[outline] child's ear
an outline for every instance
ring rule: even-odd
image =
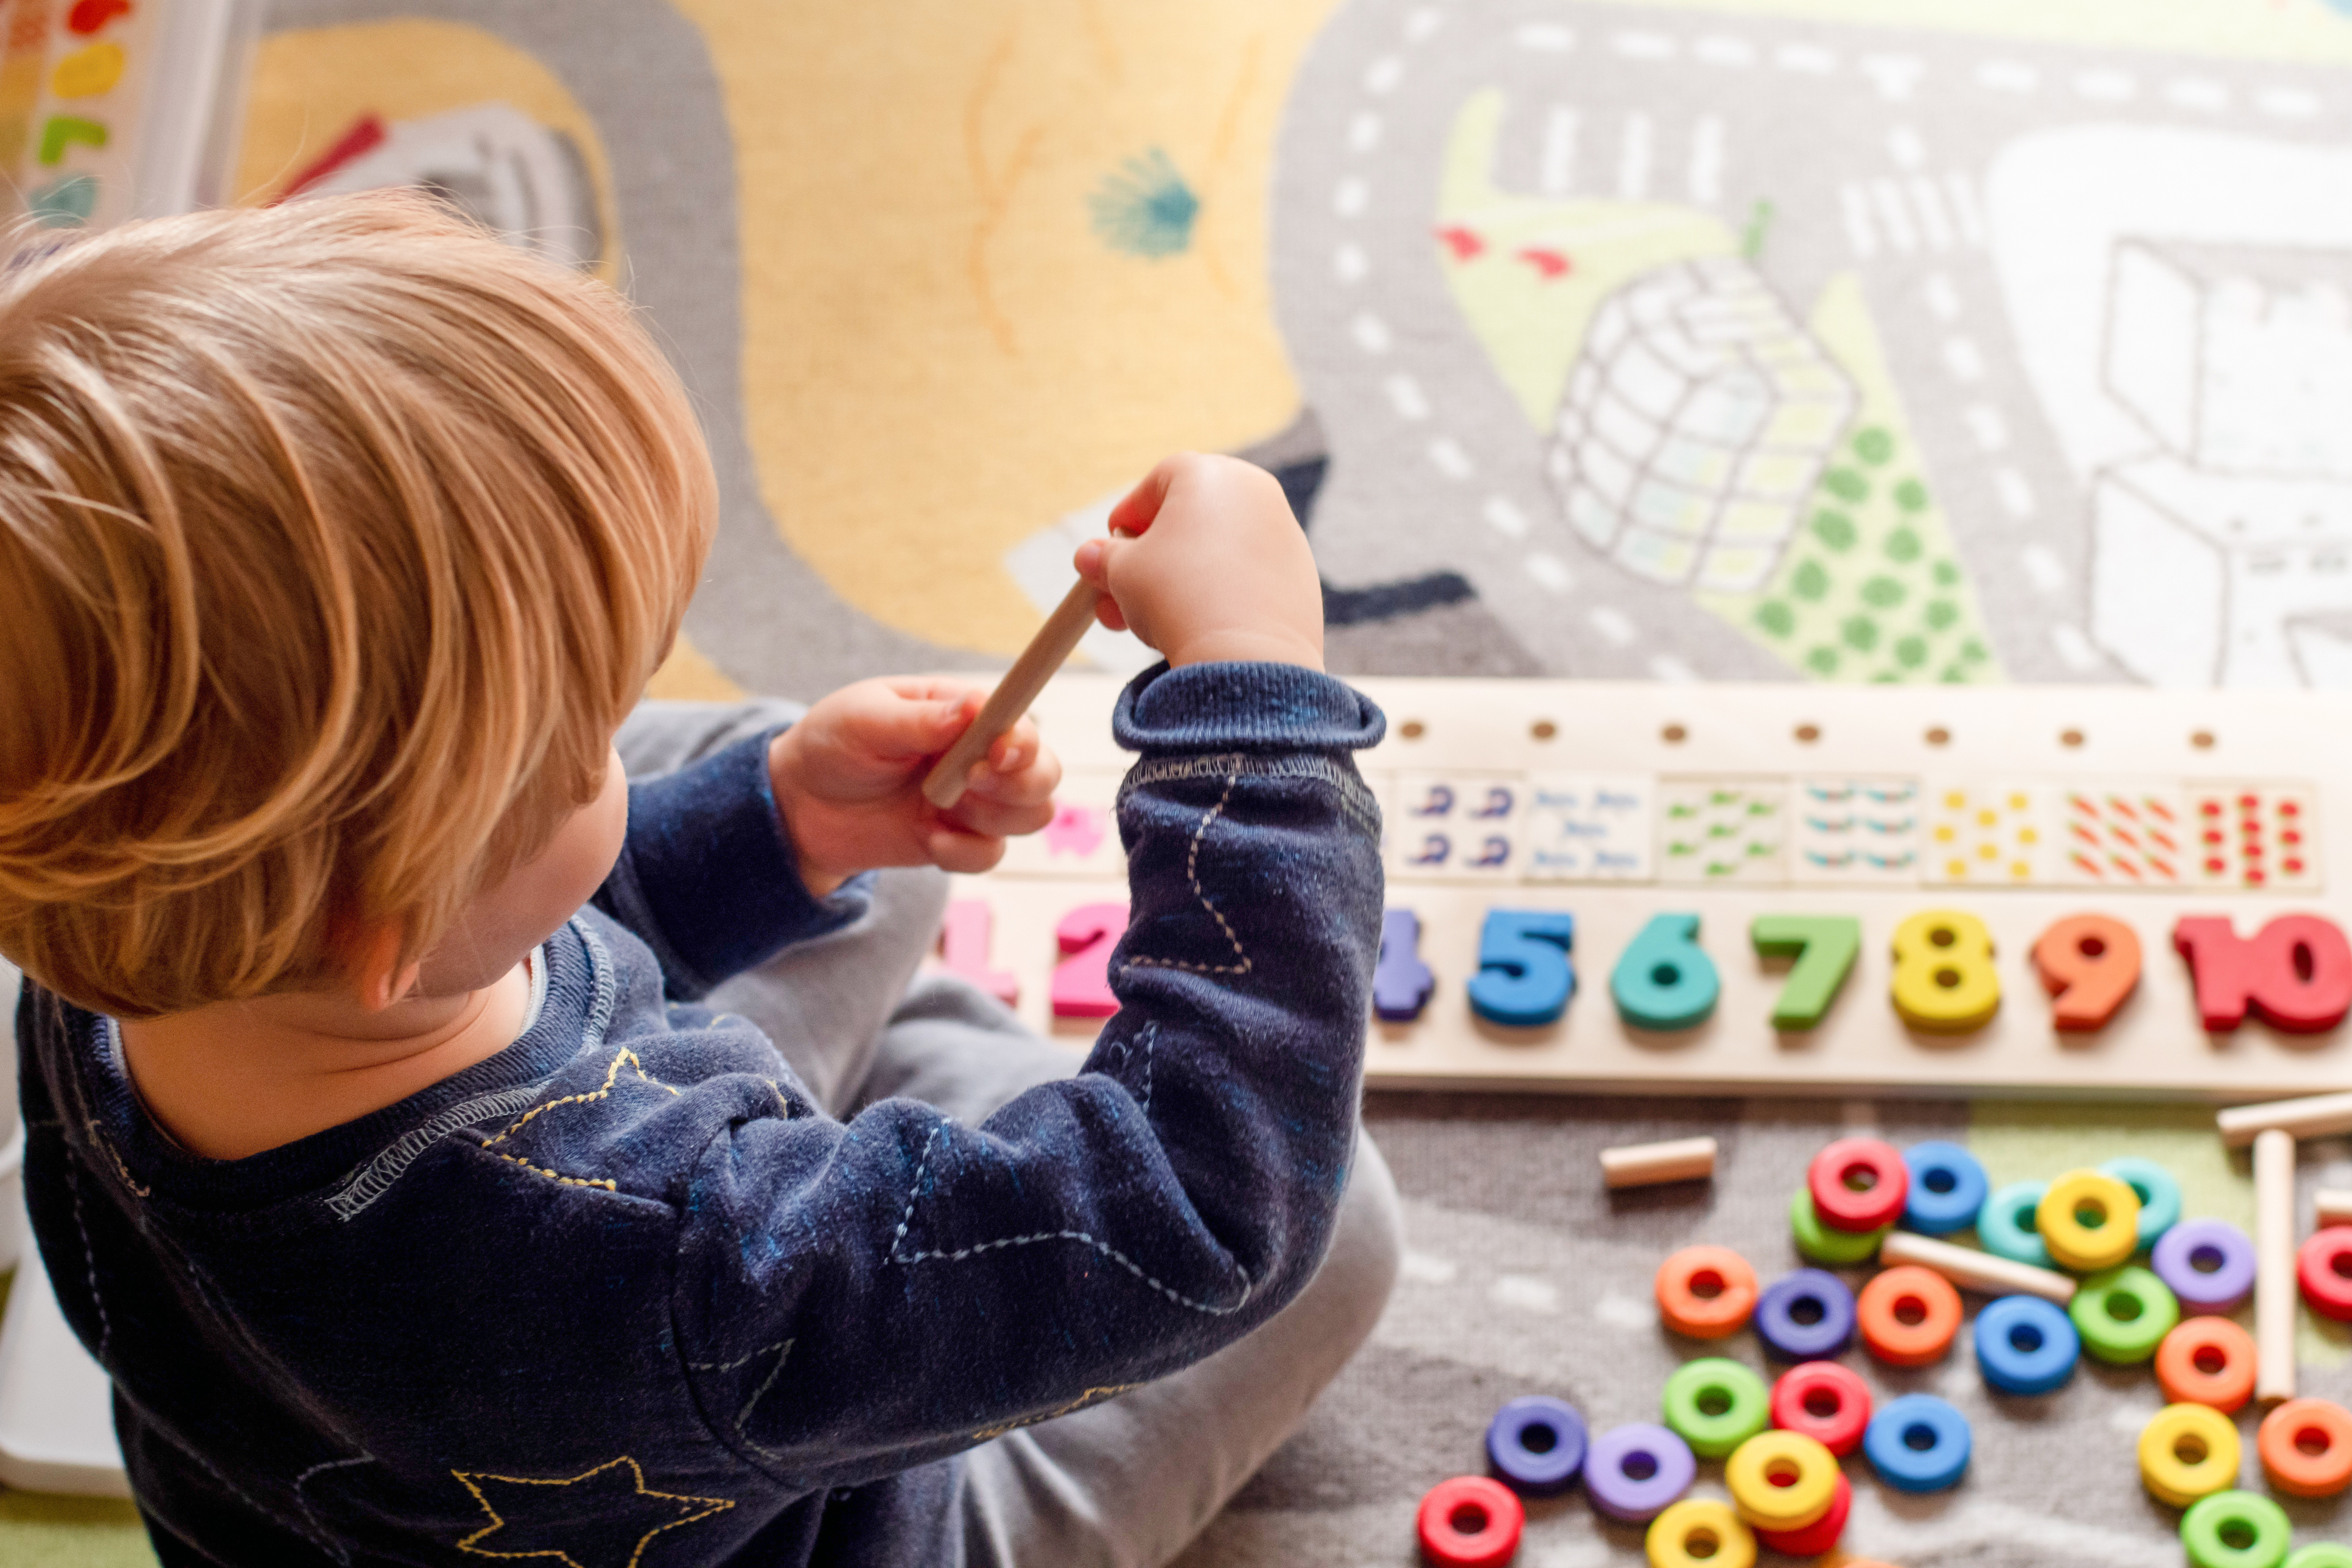
[[[358,944],[357,960],[352,973],[362,1007],[371,1012],[382,1012],[407,995],[417,984],[421,972],[421,960],[399,968],[400,934],[397,929],[387,924],[373,931]]]

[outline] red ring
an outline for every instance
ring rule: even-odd
[[[1759,1542],[1773,1551],[1792,1557],[1817,1557],[1834,1549],[1851,1513],[1853,1496],[1851,1485],[1842,1468],[1835,1476],[1833,1497],[1827,1513],[1812,1524],[1795,1531],[1777,1531],[1756,1529],[1752,1531]]]
[[[1770,1392],[1769,1411],[1774,1426],[1811,1436],[1839,1458],[1851,1454],[1861,1443],[1872,1415],[1873,1399],[1868,1384],[1850,1368],[1834,1362],[1820,1361],[1800,1363],[1780,1376]],[[1821,1416],[1806,1407],[1809,1397],[1824,1393],[1837,1404],[1832,1414]]]
[[[1501,1568],[1511,1561],[1519,1547],[1524,1523],[1524,1508],[1517,1495],[1496,1481],[1483,1476],[1463,1476],[1442,1481],[1424,1495],[1418,1510],[1417,1526],[1423,1558],[1435,1568]],[[1457,1514],[1475,1509],[1483,1521],[1476,1531],[1465,1530],[1455,1523]]]
[[[1893,1223],[1903,1214],[1907,1197],[1908,1170],[1898,1151],[1879,1139],[1850,1138],[1833,1142],[1816,1154],[1808,1170],[1808,1184],[1820,1221],[1835,1229],[1855,1233],[1870,1232]],[[1856,1170],[1869,1170],[1876,1178],[1871,1187],[1858,1191],[1846,1185],[1845,1176]]]
[[[1695,1338],[1713,1340],[1727,1337],[1746,1325],[1753,1312],[1759,1285],[1753,1268],[1736,1252],[1721,1247],[1702,1245],[1681,1248],[1663,1262],[1654,1278],[1654,1293],[1664,1320],[1672,1331]],[[1692,1286],[1703,1276],[1713,1276],[1720,1289],[1713,1298],[1698,1296]]]
[[[2298,1248],[2297,1273],[2303,1297],[2315,1312],[2338,1321],[2352,1321],[2352,1279],[2337,1271],[2339,1264],[2352,1264],[2352,1226],[2334,1226],[2318,1230]]]
[[[1885,1363],[1900,1367],[1922,1367],[1943,1358],[1961,1326],[1963,1312],[1959,1296],[1948,1280],[1930,1270],[1915,1265],[1904,1265],[1885,1270],[1873,1278],[1857,1296],[1856,1313],[1860,1332],[1869,1352]],[[1916,1302],[1923,1312],[1921,1322],[1907,1324],[1897,1315],[1902,1303]]]
[[[2244,1405],[2254,1388],[2257,1355],[2255,1343],[2245,1331],[2229,1319],[2208,1314],[2185,1318],[2162,1340],[2155,1357],[2155,1374],[2168,1402],[2204,1404],[2224,1414],[2232,1414]],[[2210,1373],[2196,1364],[2199,1352],[2209,1350],[2219,1352],[2224,1364]]]

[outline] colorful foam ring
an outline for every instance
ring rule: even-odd
[[[1813,1558],[1834,1550],[1851,1516],[1853,1498],[1851,1484],[1842,1469],[1835,1472],[1831,1507],[1819,1521],[1798,1530],[1782,1531],[1756,1527],[1755,1533],[1760,1545],[1789,1557]]]
[[[2232,1487],[2242,1458],[2238,1430],[2230,1417],[2205,1405],[2178,1402],[2165,1407],[2145,1426],[2137,1443],[2137,1458],[2144,1485],[2152,1496],[2168,1506],[2185,1509],[2202,1498]]]
[[[1409,909],[1392,908],[1385,909],[1372,988],[1373,1009],[1383,1022],[1402,1023],[1418,1019],[1436,988],[1433,973],[1418,952],[1422,928],[1418,915]]]
[[[1663,1321],[1675,1332],[1708,1341],[1730,1336],[1748,1324],[1758,1297],[1758,1278],[1744,1258],[1727,1247],[1695,1245],[1670,1255],[1658,1268],[1653,1286]]]
[[[1812,1437],[1835,1456],[1843,1457],[1859,1446],[1871,1416],[1873,1401],[1868,1384],[1853,1371],[1834,1361],[1802,1362],[1781,1374],[1772,1386],[1769,1410],[1774,1426]]]
[[[1698,944],[1699,915],[1669,912],[1651,917],[1621,955],[1611,974],[1611,993],[1621,1017],[1630,1026],[1661,1032],[1693,1028],[1712,1016],[1722,991],[1717,966]]]
[[[1921,1493],[1946,1489],[1957,1484],[1967,1470],[1972,1446],[1971,1428],[1964,1416],[1948,1402],[1930,1394],[1915,1394],[1900,1396],[1879,1408],[1864,1436],[1864,1452],[1883,1482],[1900,1491]]]
[[[1916,1264],[1885,1269],[1867,1282],[1856,1300],[1857,1322],[1865,1348],[1877,1359],[1895,1367],[1917,1367],[1930,1364],[1945,1356],[1962,1324],[1963,1313],[1959,1294],[1947,1279]]]
[[[2000,1007],[2000,993],[1990,931],[1979,918],[1961,911],[1937,910],[1912,916],[1899,924],[1894,938],[1893,1005],[1907,1026],[1926,1033],[1971,1033],[1989,1023]]]
[[[1769,1419],[1769,1395],[1761,1379],[1743,1364],[1725,1358],[1703,1358],[1685,1363],[1667,1379],[1662,1397],[1665,1424],[1700,1458],[1712,1459],[1724,1458],[1767,1426]]]
[[[2132,928],[2108,916],[2090,914],[2063,918],[2045,930],[2032,946],[2032,959],[2045,989],[2053,995],[2053,1027],[2067,1031],[2094,1031],[2105,1026],[2136,987],[2144,964],[2140,942]]]
[[[2193,917],[2179,920],[2173,932],[2174,946],[2189,963],[2200,1019],[2208,1032],[2227,1033],[2241,1027],[2250,1009],[2278,1030],[2293,1033],[2321,1033],[2340,1024],[2352,1007],[2352,945],[2334,922],[2315,914],[2276,916],[2252,939],[2241,938],[2227,917]]]
[[[1562,911],[1496,909],[1487,911],[1481,933],[1478,973],[1465,989],[1474,1013],[1491,1023],[1512,1027],[1537,1027],[1557,1021],[1565,1011],[1576,985],[1571,958],[1574,917]]]
[[[2175,1294],[2184,1312],[2222,1314],[2233,1312],[2248,1300],[2253,1289],[2259,1265],[2252,1241],[2237,1226],[2218,1219],[2197,1219],[2176,1225],[2158,1240],[2152,1251],[2151,1265],[2158,1275]]]
[[[2291,1526],[2284,1510],[2273,1500],[2255,1493],[2230,1489],[2205,1498],[2191,1506],[2183,1517],[2179,1534],[2191,1568],[2280,1568],[2289,1548]]]
[[[2352,1568],[2352,1548],[2335,1543],[2313,1543],[2294,1551],[2285,1561],[2283,1568]]]
[[[1768,1352],[1784,1361],[1801,1362],[1826,1359],[1842,1352],[1852,1341],[1856,1326],[1856,1304],[1853,1291],[1837,1276],[1816,1268],[1802,1268],[1780,1277],[1759,1293],[1752,1325]]]
[[[1948,1142],[1927,1141],[1907,1147],[1903,1156],[1909,1176],[1908,1190],[1901,1223],[1906,1228],[1926,1235],[1945,1235],[1973,1225],[1990,1190],[1982,1164],[1963,1147]]]
[[[2136,1364],[2148,1360],[2179,1319],[2178,1301],[2160,1279],[2147,1269],[2126,1265],[2085,1278],[2068,1309],[2086,1351],[2096,1359],[2113,1364]]]
[[[1465,1476],[1444,1480],[1424,1494],[1417,1513],[1417,1531],[1423,1561],[1433,1568],[1504,1568],[1517,1554],[1524,1529],[1525,1512],[1519,1499],[1507,1488],[1484,1476]]]
[[[1587,1427],[1580,1413],[1565,1402],[1545,1394],[1515,1397],[1501,1407],[1487,1427],[1486,1445],[1490,1465],[1496,1477],[1518,1493],[1548,1496],[1568,1487],[1583,1463],[1588,1444]]]
[[[2042,1298],[2021,1294],[1999,1298],[1981,1310],[1974,1326],[1974,1343],[1979,1368],[1986,1382],[2000,1393],[2031,1396],[2053,1393],[2070,1380],[2080,1360],[2082,1339],[2067,1310]]]
[[[1785,1032],[1807,1031],[1819,1026],[1844,984],[1861,948],[1861,921],[1851,916],[1769,915],[1756,916],[1750,926],[1751,943],[1759,956],[1793,960],[1769,1016],[1774,1028]]]
[[[2092,1170],[2066,1172],[2050,1184],[2036,1208],[2035,1227],[2054,1263],[2072,1271],[2095,1272],[2121,1265],[2137,1247],[2138,1199],[2127,1184]]]
[[[1810,1190],[1801,1186],[1792,1197],[1790,1211],[1791,1232],[1798,1250],[1811,1261],[1835,1266],[1846,1266],[1864,1262],[1875,1254],[1885,1235],[1885,1230],[1858,1233],[1837,1230],[1823,1225],[1818,1216]]]
[[[2011,1184],[1994,1192],[1985,1202],[1976,1220],[1979,1238],[1986,1250],[2010,1260],[2049,1269],[2053,1262],[2035,1226],[2037,1213],[2047,1184],[2030,1181]]]
[[[2138,1199],[2137,1243],[2140,1247],[2151,1248],[2180,1221],[2183,1210],[2182,1191],[2178,1179],[2164,1166],[2145,1158],[2128,1156],[2109,1160],[2096,1168],[2100,1173],[2126,1184]]]
[[[2253,1338],[2229,1318],[2202,1315],[2185,1318],[2162,1340],[2155,1358],[2155,1371],[2160,1389],[2168,1402],[2202,1404],[2227,1415],[2241,1410],[2254,1391],[2258,1354]]]
[[[1797,1531],[1818,1522],[1830,1511],[1840,1466],[1825,1446],[1804,1435],[1781,1429],[1761,1432],[1740,1445],[1726,1460],[1725,1480],[1741,1519],[1757,1529],[1783,1531]]]
[[[2317,1230],[2298,1248],[2296,1261],[2297,1277],[2304,1300],[2315,1313],[2337,1321],[2352,1321],[2352,1226],[2334,1226]]]
[[[1866,1233],[1885,1229],[1904,1214],[1908,1193],[1909,1171],[1900,1152],[1880,1139],[1863,1137],[1838,1139],[1822,1149],[1809,1164],[1806,1182],[1818,1216],[1824,1226],[1851,1233]]]
[[[2352,1415],[2333,1401],[2305,1397],[2284,1401],[2264,1417],[2257,1432],[2257,1449],[2270,1484],[2277,1490],[2303,1498],[2332,1497],[2352,1486]]]
[[[1675,1432],[1656,1424],[1638,1423],[1610,1428],[1591,1442],[1584,1465],[1584,1487],[1594,1508],[1604,1515],[1628,1522],[1648,1521],[1681,1497],[1696,1477],[1696,1459],[1688,1445]]]
[[[1644,1547],[1649,1568],[1753,1568],[1757,1559],[1758,1544],[1751,1530],[1728,1505],[1712,1499],[1686,1499],[1669,1507],[1653,1521],[1645,1536]]]

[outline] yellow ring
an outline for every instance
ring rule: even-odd
[[[1669,1507],[1653,1521],[1644,1541],[1650,1568],[1754,1568],[1758,1549],[1752,1531],[1727,1503],[1706,1499],[1686,1499]],[[1703,1557],[1689,1552],[1688,1542],[1703,1531],[1714,1540],[1713,1554]]]
[[[1725,1478],[1740,1517],[1754,1527],[1775,1531],[1801,1530],[1822,1520],[1832,1506],[1838,1467],[1833,1455],[1815,1438],[1792,1431],[1773,1429],[1748,1438],[1734,1450],[1726,1462]],[[1774,1479],[1775,1472],[1794,1478],[1780,1485]]]
[[[2124,1263],[2137,1248],[2139,1201],[2128,1184],[2096,1171],[2076,1169],[2050,1183],[2035,1212],[2036,1228],[2053,1259],[2063,1268],[2084,1272],[2103,1270]],[[2105,1216],[2099,1226],[2086,1226],[2075,1216],[2084,1208],[2098,1209]]]
[[[2233,1421],[2218,1411],[2203,1405],[2182,1403],[2165,1407],[2145,1426],[2137,1448],[2145,1488],[2161,1502],[2183,1509],[2209,1495],[2234,1487],[2241,1464],[2241,1439]],[[2192,1463],[2179,1457],[2178,1447],[2190,1438],[2203,1447],[2203,1457]]]

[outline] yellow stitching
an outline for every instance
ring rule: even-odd
[[[985,1441],[1019,1428],[1038,1424],[1074,1413],[1098,1402],[1142,1387],[1141,1383],[1090,1388],[1075,1399],[1052,1411],[1020,1418],[972,1433],[974,1441]]]
[[[656,1491],[645,1486],[642,1469],[632,1458],[625,1456],[568,1479],[511,1477],[486,1472],[450,1472],[474,1497],[493,1522],[456,1543],[458,1551],[479,1556],[514,1560],[530,1557],[558,1558],[568,1568],[586,1568],[562,1549],[543,1549],[526,1552],[502,1552],[479,1549],[473,1543],[506,1526],[506,1522],[475,1483],[475,1477],[512,1485],[568,1487],[624,1464],[632,1471],[636,1494],[682,1503],[711,1505],[698,1511],[657,1526],[639,1539],[625,1568],[637,1568],[646,1545],[658,1533],[720,1513],[735,1506],[734,1500]]]
[[[588,1179],[565,1176],[553,1170],[534,1165],[523,1158],[499,1152],[495,1157],[519,1165],[534,1173],[561,1184],[601,1189],[617,1193],[617,1188],[614,1181],[607,1179]]]
[[[151,1189],[141,1185],[134,1180],[127,1165],[103,1131],[100,1122],[94,1119],[87,1124],[93,1142],[105,1151],[125,1185],[136,1195],[142,1198],[151,1195]]]
[[[651,1077],[633,1051],[623,1047],[610,1064],[603,1085],[596,1091],[562,1097],[532,1108],[501,1132],[487,1141],[484,1148],[505,1141],[542,1112],[565,1105],[588,1103],[609,1097],[624,1060],[635,1069],[641,1081],[664,1089],[674,1095],[680,1093],[677,1089]]]

